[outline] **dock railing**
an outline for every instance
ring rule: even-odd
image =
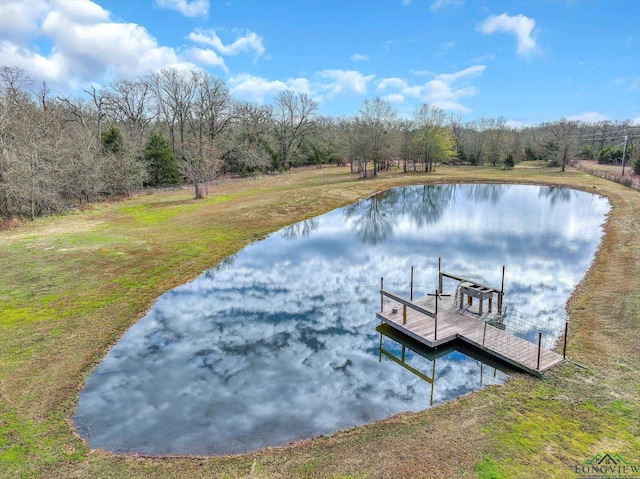
[[[380,313],[384,312],[384,298],[387,298],[402,305],[403,311],[403,325],[405,325],[407,321],[407,308],[411,309],[419,313],[426,315],[434,320],[434,339],[437,339],[438,303],[438,291],[435,292],[435,311],[431,311],[415,303],[411,300],[408,300],[398,295],[384,289],[384,278],[381,278],[381,287],[380,291],[381,297],[381,306]]]

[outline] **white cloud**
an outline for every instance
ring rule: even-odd
[[[236,99],[260,103],[264,103],[272,99],[277,93],[287,90],[291,90],[311,96],[314,100],[319,102],[323,100],[323,96],[332,96],[340,93],[351,92],[358,94],[367,94],[367,85],[376,75],[365,76],[356,71],[330,70],[323,70],[315,74],[314,82],[305,77],[291,78],[284,81],[278,80],[271,80],[249,74],[238,74],[228,80],[229,91]]]
[[[486,70],[486,65],[475,65],[460,71],[436,75],[433,79],[423,84],[415,85],[409,85],[407,81],[396,77],[382,79],[377,86],[377,92],[393,91],[385,97],[388,101],[399,103],[407,99],[415,99],[446,110],[455,110],[469,113],[469,108],[460,103],[461,99],[474,96],[477,92],[476,88],[467,84],[460,84],[471,78],[481,75]]]
[[[521,14],[514,16],[510,16],[506,14],[497,15],[493,15],[489,17],[477,27],[477,30],[486,35],[498,32],[506,33],[515,35],[517,40],[517,53],[522,56],[528,56],[537,51],[537,46],[535,41],[532,37],[532,33],[535,26],[535,20]]]
[[[579,114],[568,117],[567,119],[571,121],[580,121],[588,123],[594,123],[609,120],[605,115],[595,112],[584,112]]]
[[[632,120],[632,124],[635,125],[636,125],[640,126],[640,116],[637,117]]]
[[[100,6],[88,0],[83,0],[79,1],[73,0],[59,0],[55,3],[57,8],[65,18],[75,23],[83,24],[87,25],[100,22],[105,22],[109,20],[109,12]]]
[[[464,2],[461,0],[435,0],[430,6],[430,10],[432,11],[436,11],[444,7],[449,6],[457,6],[455,7],[462,5]]]
[[[323,79],[332,80],[331,82],[320,85],[323,90],[329,92],[330,95],[337,94],[346,91],[352,91],[359,94],[366,94],[367,90],[367,85],[376,75],[370,75],[366,76],[357,71],[349,70],[335,70],[324,70],[316,74]]]
[[[190,33],[187,37],[192,41],[201,44],[208,45],[212,47],[221,54],[232,56],[242,52],[254,51],[257,56],[261,56],[265,50],[262,37],[253,32],[249,32],[242,36],[236,39],[233,43],[225,45],[219,37],[214,29],[205,30],[199,29]]]
[[[248,74],[240,74],[229,79],[228,83],[230,94],[238,99],[260,103],[264,103],[266,95],[274,95],[281,91],[287,90],[288,86],[284,82],[277,80],[272,81],[259,77]]]
[[[69,14],[67,9],[57,9],[50,12],[42,22],[41,31],[44,35],[52,39],[54,43],[51,59],[61,66],[67,75],[88,80],[107,73],[120,78],[132,78],[163,67],[181,62],[173,48],[159,46],[155,38],[150,35],[145,28],[133,23],[118,23],[108,21],[108,15],[98,15],[98,11],[94,10],[92,16],[86,15]]]
[[[312,93],[311,82],[305,78],[300,77],[298,78],[290,79],[286,82],[289,89],[299,93],[303,93],[309,95]]]
[[[450,83],[454,82],[462,78],[467,77],[471,77],[480,75],[486,69],[486,65],[474,65],[458,72],[453,73],[449,74],[441,74],[436,76],[437,79]]]
[[[405,80],[395,77],[384,79],[378,83],[377,90],[381,92],[389,89],[398,91],[403,97],[420,98],[422,90],[422,86],[418,85],[414,86],[409,86]],[[399,96],[392,97],[397,101]]]
[[[402,103],[406,100],[405,99],[404,95],[400,94],[391,94],[384,97],[385,100],[391,103]]]
[[[161,7],[177,11],[178,12],[187,17],[207,16],[209,9],[209,0],[156,0],[156,4]]]
[[[3,64],[19,67],[35,80],[45,80],[56,89],[69,90],[84,86],[89,82],[106,82],[116,78],[135,78],[164,67],[197,68],[194,64],[185,60],[172,48],[159,45],[156,39],[143,27],[137,24],[112,21],[109,11],[89,0],[21,1],[4,0],[0,5],[0,56]],[[209,53],[191,51],[186,54],[208,65],[217,64],[214,56]],[[43,41],[52,45],[47,51],[37,43]]]
[[[367,61],[369,60],[369,56],[360,54],[355,54],[351,56],[350,59],[355,62],[362,61]]]
[[[0,39],[19,43],[23,43],[33,31],[36,31],[38,27],[38,21],[49,11],[50,7],[49,3],[45,1],[32,1],[26,2],[22,0],[5,0],[0,3]],[[2,60],[6,63],[6,59]]]
[[[208,65],[221,67],[224,71],[228,71],[223,58],[214,51],[210,49],[204,49],[193,47],[188,52],[189,56],[197,62]]]
[[[311,91],[311,86],[309,80],[302,78],[296,78],[287,80],[286,82],[278,80],[268,80],[264,78],[248,74],[240,74],[229,79],[227,83],[229,88],[230,94],[237,99],[259,103],[265,103],[267,97],[272,97],[278,93],[287,90],[292,90],[301,93],[309,94]]]
[[[49,58],[38,54],[25,48],[20,47],[13,43],[4,41],[0,42],[0,54],[3,64],[19,68],[32,78],[39,80],[44,80],[50,83],[58,83],[64,80],[63,75],[65,66],[59,55]]]

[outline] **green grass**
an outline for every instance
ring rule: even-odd
[[[347,168],[328,168],[225,183],[213,187],[209,199],[195,201],[189,188],[157,192],[55,218],[44,218],[0,234],[0,251],[3,260],[0,272],[0,477],[265,477],[375,478],[380,477],[576,477],[572,468],[600,452],[618,453],[634,464],[640,464],[640,432],[637,419],[640,415],[640,351],[638,346],[640,307],[640,247],[636,219],[640,206],[640,193],[575,170],[562,173],[556,168],[442,168],[428,175],[388,172],[375,179],[361,180],[349,174]],[[491,387],[427,411],[404,415],[295,444],[238,456],[203,458],[139,458],[92,451],[72,431],[71,418],[82,383],[109,348],[165,291],[191,279],[253,241],[291,223],[317,215],[396,185],[430,182],[495,182],[568,185],[607,195],[614,206],[600,251],[590,272],[577,289],[568,306],[570,321],[569,357],[589,367],[587,371],[570,364],[549,373],[542,379],[521,376],[500,387]]]

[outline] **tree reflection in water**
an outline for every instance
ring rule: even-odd
[[[377,194],[366,201],[362,201],[344,208],[344,216],[361,241],[369,245],[378,245],[393,235],[394,227],[398,223],[398,218],[404,215],[408,216],[416,227],[421,227],[438,222],[453,201],[457,185],[447,184],[440,185],[424,185],[420,187],[406,188],[396,188]]]

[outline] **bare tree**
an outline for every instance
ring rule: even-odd
[[[2,66],[0,69],[0,93],[9,109],[16,107],[28,97],[26,91],[31,89],[33,85],[33,80],[21,69],[16,67]]]
[[[180,71],[174,68],[166,68],[151,75],[151,83],[159,117],[164,121],[168,129],[173,150],[175,156],[179,157],[184,149],[188,123],[195,91],[195,85],[189,72]]]
[[[226,142],[223,158],[232,171],[242,174],[247,174],[256,171],[265,171],[269,169],[272,163],[272,159],[275,154],[275,143],[272,134],[272,107],[247,103],[234,103],[231,118],[231,126],[223,137]]]
[[[68,96],[57,95],[57,98],[60,103],[64,115],[67,122],[77,122],[81,125],[83,129],[87,128],[87,118],[88,114],[86,110],[86,104],[81,100],[75,100]]]
[[[301,93],[297,94],[290,89],[277,95],[275,102],[272,116],[274,136],[277,142],[277,155],[274,167],[281,169],[286,169],[290,168],[303,142],[314,132],[316,127],[313,116],[318,107],[318,103],[311,99],[308,95]]]
[[[487,127],[485,131],[486,135],[486,150],[488,159],[492,166],[496,166],[505,152],[505,137],[507,132],[506,121],[503,117],[498,117],[500,118],[486,120],[487,124]]]
[[[554,140],[557,161],[561,166],[561,170],[565,172],[565,167],[569,162],[574,153],[577,143],[577,138],[578,122],[568,120],[563,118],[555,123],[545,124],[546,128]]]
[[[58,118],[41,110],[25,96],[16,106],[11,123],[5,132],[1,147],[0,182],[0,209],[4,216],[25,216],[33,219],[42,214],[48,214],[63,209],[63,204],[58,187],[61,161],[65,154],[64,137],[62,131],[63,122]],[[9,101],[15,101],[17,96]]]
[[[486,118],[482,118],[476,121],[467,123],[463,131],[463,141],[471,163],[476,165],[480,165],[484,163],[487,132],[491,125],[491,120]]]
[[[403,162],[403,170],[406,174],[408,170],[408,162],[412,153],[412,147],[415,125],[415,123],[411,120],[405,119],[397,122],[396,125],[398,140],[398,151]]]
[[[142,147],[143,139],[145,130],[155,117],[155,113],[151,108],[151,86],[149,82],[144,79],[135,81],[125,80],[118,80],[111,83],[107,88],[104,95],[104,102],[105,110],[111,121],[125,126],[134,145],[139,149]]]
[[[369,158],[373,162],[374,176],[377,176],[377,172],[384,159],[388,159],[391,148],[391,140],[389,133],[397,114],[390,103],[378,97],[371,100],[365,100],[359,110],[360,116],[360,126],[359,130],[363,141],[360,145],[362,154],[365,161],[365,172],[364,176],[366,177],[366,163]]]
[[[105,108],[105,98],[103,94],[99,91],[92,85],[90,90],[84,90],[90,97],[94,105],[96,112],[96,137],[98,142],[102,141],[101,140],[102,134],[102,123],[106,115]]]
[[[218,174],[222,166],[222,161],[217,158],[221,158],[221,151],[218,145],[208,138],[204,138],[201,143],[190,139],[186,142],[182,151],[182,164],[185,175],[189,181],[193,182],[196,199],[206,198],[209,193],[209,187],[210,183]]]

